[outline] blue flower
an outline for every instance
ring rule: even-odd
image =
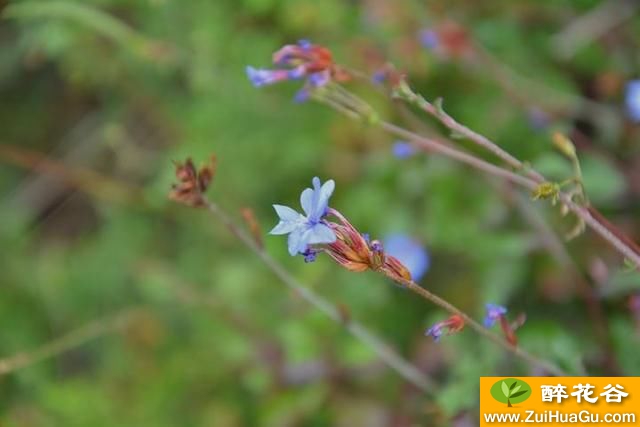
[[[431,29],[425,29],[419,32],[419,39],[422,46],[428,49],[433,49],[437,47],[439,43],[439,36],[437,32]]]
[[[301,79],[304,75],[304,70],[298,67],[290,70],[274,69],[276,70],[266,69],[258,69],[247,65],[246,70],[248,78],[255,87],[262,87],[262,86],[274,84],[281,81]]]
[[[332,179],[321,185],[319,177],[313,177],[313,188],[307,188],[301,193],[300,202],[306,216],[299,213],[289,207],[281,205],[273,205],[281,221],[271,230],[270,234],[278,235],[289,234],[288,241],[288,248],[290,255],[305,254],[310,244],[332,243],[336,241],[336,236],[334,232],[322,219],[327,213],[329,199],[335,189],[335,183]]]
[[[626,88],[626,92],[625,99],[628,116],[635,122],[640,122],[640,80],[632,80],[627,83]]]
[[[444,327],[443,322],[437,322],[430,328],[425,332],[425,336],[431,336],[435,342],[439,342],[440,339],[443,334],[443,329]]]
[[[394,234],[384,239],[384,248],[386,253],[398,259],[409,271],[413,280],[416,281],[420,280],[430,267],[430,258],[425,248],[416,240],[408,236],[401,234]]]
[[[489,328],[493,326],[499,319],[507,313],[507,309],[504,307],[499,305],[488,303],[486,307],[487,314],[484,320],[485,327]]]
[[[408,158],[412,156],[416,153],[416,148],[408,142],[398,140],[393,144],[392,151],[394,156],[399,159],[404,159]]]
[[[465,320],[460,314],[454,314],[445,320],[437,322],[425,332],[425,336],[431,336],[435,342],[438,342],[444,334],[450,335],[462,331],[465,326]]]

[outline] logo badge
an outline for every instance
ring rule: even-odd
[[[491,396],[497,401],[506,404],[509,408],[516,404],[523,402],[531,396],[531,387],[525,382],[519,379],[513,378],[506,378],[498,381],[491,387],[490,392]]]

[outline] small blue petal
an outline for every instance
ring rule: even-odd
[[[486,306],[487,315],[484,319],[484,323],[485,327],[489,328],[495,325],[495,323],[499,320],[501,316],[503,316],[507,313],[507,309],[504,307],[499,305],[488,303]]]
[[[625,100],[627,112],[631,120],[635,122],[640,122],[640,80],[632,80],[627,83],[626,87]]]
[[[307,51],[311,49],[312,45],[312,44],[309,40],[305,39],[302,39],[298,41],[298,45],[304,50]]]
[[[317,72],[310,75],[309,76],[309,80],[308,80],[311,85],[315,87],[320,87],[326,85],[330,80],[330,75],[329,71],[320,71],[322,72]]]
[[[301,215],[293,209],[287,206],[274,204],[273,206],[277,214],[281,220],[286,221],[293,221],[297,220]]]
[[[416,148],[408,142],[402,141],[397,141],[393,146],[392,150],[393,154],[396,158],[403,159],[408,158],[412,156],[416,153]]]
[[[297,255],[299,253],[303,253],[306,249],[306,245],[303,240],[306,230],[303,228],[297,228],[291,232],[288,237],[288,250],[290,255],[293,256]]]
[[[307,101],[310,97],[310,93],[308,89],[307,88],[303,88],[296,92],[296,93],[294,97],[294,102],[298,103],[302,103]]]
[[[385,70],[381,70],[376,72],[372,75],[371,80],[374,84],[381,84],[386,80],[387,76],[387,74]]]
[[[303,210],[308,217],[313,210],[313,206],[314,190],[310,188],[306,188],[301,194],[300,199],[300,203]]]
[[[303,254],[305,263],[310,263],[315,261],[317,256],[317,251],[308,248]]]
[[[332,194],[335,188],[335,183],[333,180],[329,180],[321,186],[319,177],[314,177],[312,181],[313,187],[313,193],[309,209],[304,211],[306,212],[310,223],[317,223],[325,215],[328,208],[328,201]]]
[[[408,268],[414,281],[419,281],[429,269],[430,265],[430,258],[425,248],[416,240],[404,234],[394,234],[384,239],[385,252],[390,255],[398,259],[404,265]]]
[[[425,29],[420,32],[419,37],[420,42],[422,46],[428,49],[433,49],[437,47],[439,43],[439,37],[436,31],[429,29]]]
[[[297,67],[287,71],[287,75],[290,79],[295,80],[300,79],[304,77],[306,73],[306,69],[304,66],[300,66],[298,67]]]
[[[313,226],[309,229],[309,233],[306,237],[306,244],[314,244],[331,243],[335,242],[337,238],[334,232],[331,228],[324,224],[318,223]]]
[[[432,327],[428,329],[425,333],[426,336],[431,336],[435,342],[439,341],[442,335],[442,322],[436,322]]]

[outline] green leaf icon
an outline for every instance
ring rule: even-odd
[[[505,381],[503,381],[501,387],[502,387],[502,391],[505,397],[509,398],[510,391]]]
[[[492,397],[498,402],[503,403],[510,407],[523,402],[530,398],[532,393],[530,385],[518,378],[506,378],[496,381],[491,387],[490,392]]]
[[[530,390],[524,390],[522,391],[521,391],[510,396],[510,398],[515,398],[525,394]]]

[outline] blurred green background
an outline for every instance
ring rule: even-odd
[[[562,237],[574,224],[545,202],[532,203],[528,196],[446,159],[422,155],[399,161],[391,155],[391,138],[378,129],[356,123],[318,104],[293,104],[296,82],[255,90],[246,78],[245,65],[269,66],[272,51],[304,37],[331,48],[338,62],[371,74],[391,60],[429,100],[441,95],[447,112],[559,181],[570,176],[570,164],[551,148],[552,131],[568,133],[579,149],[587,192],[593,204],[637,241],[640,234],[640,129],[624,113],[624,84],[640,74],[640,22],[634,2],[582,0],[534,1],[156,0],[0,1],[0,358],[35,349],[84,325],[104,325],[119,313],[136,310],[123,327],[0,377],[0,423],[4,426],[410,426],[469,426],[476,425],[479,375],[542,375],[468,330],[434,344],[423,331],[447,314],[371,273],[350,273],[322,256],[313,265],[288,256],[284,238],[265,236],[267,250],[294,275],[379,335],[435,381],[434,393],[423,394],[382,364],[372,351],[288,290],[208,213],[176,205],[166,198],[175,173],[172,161],[192,156],[198,164],[216,152],[220,165],[209,195],[241,221],[240,208],[251,207],[266,232],[276,223],[273,202],[297,207],[299,193],[316,176],[338,182],[332,204],[374,238],[401,231],[419,238],[429,249],[432,267],[421,283],[481,320],[486,301],[509,306],[511,319],[524,312],[528,319],[518,333],[522,346],[577,375],[640,374],[638,311],[630,303],[640,280],[602,240],[589,231],[567,244],[570,261],[543,229]],[[347,85],[372,102],[383,117],[425,133],[448,134],[427,117],[411,117],[360,82]],[[582,32],[574,26],[595,12],[606,28],[603,33]],[[442,43],[430,50],[420,45],[419,32],[425,28],[440,32]]]

